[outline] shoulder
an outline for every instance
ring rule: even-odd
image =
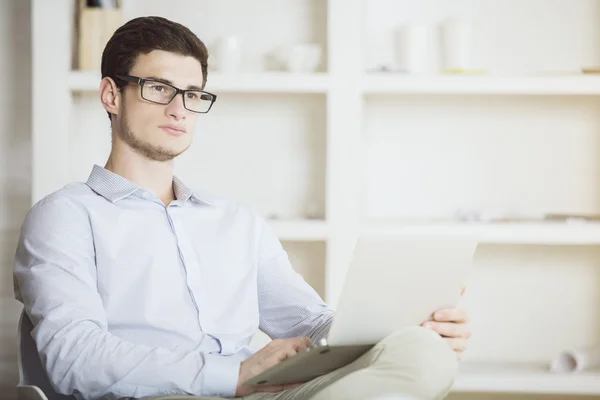
[[[24,222],[25,227],[33,223],[38,227],[44,227],[44,224],[50,222],[58,224],[71,222],[79,220],[83,217],[87,220],[86,204],[89,199],[96,196],[86,184],[82,183],[71,183],[56,191],[45,196],[34,204],[26,215]]]

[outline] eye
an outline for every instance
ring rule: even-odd
[[[188,99],[191,100],[198,100],[199,95],[197,94],[199,93],[191,92],[187,92],[186,94]]]
[[[167,90],[166,86],[159,83],[154,83],[150,84],[150,89],[158,93],[163,93]]]

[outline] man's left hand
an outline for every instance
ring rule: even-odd
[[[457,309],[443,309],[436,311],[433,315],[433,320],[425,322],[422,325],[435,331],[443,337],[451,348],[454,350],[459,360],[462,358],[462,354],[466,350],[467,342],[472,334],[469,324],[470,320],[465,310]]]

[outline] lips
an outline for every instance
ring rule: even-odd
[[[159,127],[164,130],[167,133],[174,136],[180,136],[185,134],[186,132],[185,128],[175,125],[169,124],[171,125],[164,125]]]

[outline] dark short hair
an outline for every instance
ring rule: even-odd
[[[139,55],[149,53],[154,50],[161,50],[185,56],[190,56],[198,60],[201,65],[203,77],[202,88],[206,84],[208,65],[208,51],[206,45],[187,27],[179,23],[157,16],[148,16],[131,19],[116,30],[106,45],[102,54],[101,69],[102,78],[110,76],[121,90],[127,83],[115,77],[129,74]]]

